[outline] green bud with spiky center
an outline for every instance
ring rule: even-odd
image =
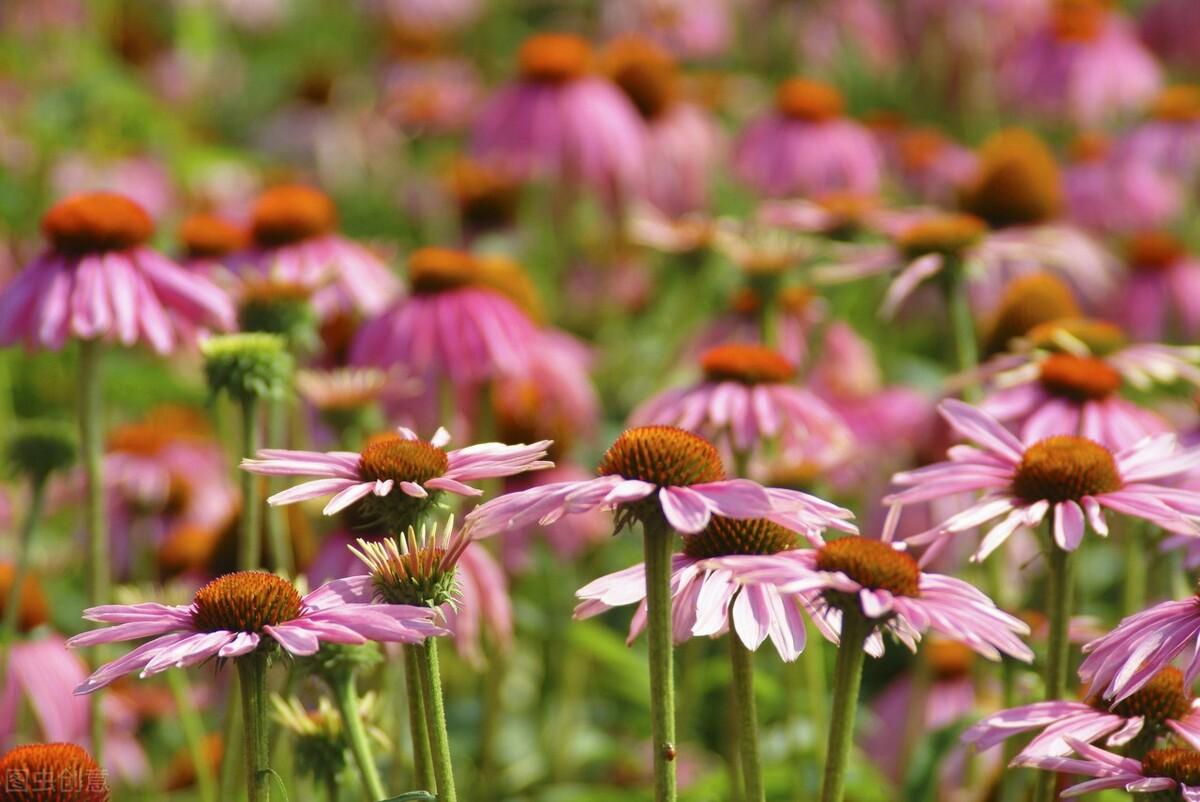
[[[470,539],[460,534],[454,534],[454,517],[450,516],[440,534],[436,525],[423,524],[418,528],[410,526],[402,538],[375,541],[359,540],[358,546],[350,548],[370,569],[377,598],[387,603],[434,607],[457,603],[460,593],[456,578],[456,565]]]
[[[284,338],[276,334],[251,332],[217,336],[201,344],[201,348],[205,361],[205,372],[210,392],[214,396],[223,392],[240,401],[256,399],[281,399],[288,393],[294,360],[287,350]]]
[[[360,645],[346,644],[339,644],[324,642],[316,653],[310,656],[297,658],[296,665],[300,671],[321,677],[331,684],[338,680],[361,670],[369,670],[383,662],[383,655],[377,643],[369,642]]]
[[[36,481],[44,481],[50,474],[67,469],[73,464],[77,456],[76,438],[73,430],[60,422],[47,420],[30,420],[21,423],[16,433],[8,439],[5,458],[14,473],[27,476]]]
[[[238,310],[239,328],[244,332],[257,332],[281,335],[294,350],[304,352],[312,351],[318,340],[317,333],[318,323],[316,313],[311,304],[305,299],[283,298],[257,298],[244,301]]]

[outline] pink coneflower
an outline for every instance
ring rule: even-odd
[[[1158,0],[1142,7],[1139,26],[1142,39],[1164,60],[1174,65],[1193,70],[1200,69],[1200,55],[1194,45],[1200,35],[1200,7],[1189,0]]]
[[[549,484],[496,498],[474,509],[466,518],[466,527],[482,538],[516,527],[552,523],[567,514],[577,514],[600,508],[616,509],[618,529],[638,520],[663,520],[676,531],[686,535],[704,530],[714,514],[729,518],[764,518],[813,536],[828,527],[854,532],[848,511],[813,496],[797,491],[763,487],[746,479],[726,479],[720,454],[710,442],[695,434],[674,427],[657,425],[627,429],[610,447],[600,462],[597,479]]]
[[[889,10],[878,0],[825,0],[802,7],[794,19],[786,22],[795,25],[799,36],[799,49],[804,63],[827,70],[849,54],[875,69],[894,68],[900,49],[895,22],[891,17]]]
[[[684,537],[683,551],[672,556],[671,585],[673,638],[677,644],[699,636],[717,637],[728,632],[731,619],[737,637],[753,652],[769,637],[783,661],[793,662],[805,648],[806,634],[799,601],[792,595],[783,595],[771,584],[738,585],[729,567],[738,564],[738,555],[774,555],[797,548],[796,532],[761,518],[737,520],[715,516],[703,530]],[[618,606],[639,604],[630,626],[628,641],[632,642],[645,628],[647,615],[645,563],[597,579],[575,592],[581,601],[574,611],[575,619],[586,619]],[[707,562],[717,557],[724,558],[719,566]]]
[[[959,191],[976,171],[977,157],[970,149],[952,140],[936,128],[916,128],[900,132],[896,140],[893,157],[893,169],[907,190],[921,202],[947,204],[955,200]]]
[[[463,130],[469,125],[480,102],[482,94],[478,73],[468,61],[447,57],[424,58],[418,57],[400,60],[389,65],[383,80],[382,94],[383,114],[402,130],[412,135],[453,133]]]
[[[14,747],[0,757],[0,775],[4,776],[6,795],[21,802],[60,802],[67,799],[77,802],[110,802],[111,796],[105,771],[82,746],[71,743],[32,743]]]
[[[162,164],[148,156],[124,158],[111,161],[98,161],[83,153],[70,153],[60,158],[52,168],[48,178],[54,196],[64,198],[73,194],[102,191],[121,194],[139,205],[154,219],[160,219],[170,213],[175,200],[170,177]]]
[[[1198,533],[1197,525],[1188,517],[1200,507],[1200,495],[1152,483],[1184,473],[1200,463],[1200,450],[1180,450],[1173,434],[1161,434],[1114,453],[1094,440],[1075,435],[1058,435],[1031,442],[1022,442],[987,413],[956,400],[942,402],[938,410],[959,434],[979,446],[953,446],[947,461],[895,475],[892,482],[907,488],[884,499],[896,514],[905,506],[959,493],[984,491],[984,495],[973,505],[926,532],[909,538],[909,543],[943,543],[948,538],[1002,517],[986,534],[972,559],[983,560],[1020,527],[1035,527],[1049,516],[1054,543],[1067,552],[1077,549],[1088,525],[1101,537],[1109,533],[1103,509],[1142,519],[1173,532]]]
[[[697,432],[720,446],[725,445],[742,460],[773,444],[787,454],[803,453],[809,460],[829,465],[843,458],[852,442],[852,436],[840,416],[815,394],[793,383],[796,375],[796,366],[772,348],[755,344],[726,344],[709,349],[700,359],[704,379],[696,385],[667,391],[643,403],[629,416],[632,425],[665,424]]]
[[[527,315],[487,276],[479,259],[463,251],[432,247],[416,250],[408,260],[409,295],[361,327],[350,350],[353,365],[372,365],[383,368],[398,366],[427,382],[426,393],[437,393],[440,378],[457,388],[477,390],[479,385],[502,375],[525,375],[528,371],[533,347],[539,333]]]
[[[1003,95],[1014,108],[1052,118],[1087,125],[1139,108],[1159,90],[1162,80],[1161,71],[1152,54],[1143,47],[1125,19],[1110,9],[1107,0],[1057,0],[1052,16],[1042,27],[1016,42],[999,67],[998,77]]]
[[[1200,739],[1200,712],[1189,686],[1185,687],[1182,672],[1167,666],[1153,676],[1142,688],[1120,702],[1112,703],[1096,698],[1083,701],[1053,700],[1005,710],[986,717],[964,732],[963,740],[981,750],[987,750],[1014,736],[1037,731],[1036,735],[1015,758],[1016,762],[1028,765],[1031,761],[1045,757],[1066,757],[1074,752],[1067,739],[1072,738],[1085,743],[1095,743],[1101,740],[1109,747],[1131,749],[1133,754],[1142,754],[1157,745],[1159,738],[1181,731]]]
[[[260,450],[258,459],[243,459],[242,468],[253,473],[280,476],[322,476],[271,496],[267,501],[273,506],[333,495],[323,512],[331,516],[357,503],[365,519],[402,531],[433,506],[444,492],[468,497],[482,495],[482,491],[463,482],[503,477],[550,467],[554,464],[543,460],[549,441],[511,446],[498,443],[485,443],[448,451],[443,448],[451,439],[446,429],[439,429],[429,441],[420,439],[412,430],[400,427],[397,434],[380,435],[368,441],[361,453],[344,451],[326,453],[269,449]]]
[[[635,108],[615,86],[591,73],[592,51],[585,39],[567,34],[538,34],[526,40],[519,51],[520,78],[494,95],[476,119],[471,148],[479,157],[505,166],[518,174],[548,177],[559,182],[584,185],[612,203],[640,194],[646,169],[645,130]]]
[[[234,256],[248,244],[248,232],[241,226],[223,217],[207,213],[196,213],[185,218],[178,229],[177,236],[179,242],[181,264],[191,271],[196,272],[223,286],[229,287],[234,279],[228,273],[228,266]]]
[[[480,12],[481,3],[477,0],[371,0],[375,5],[379,6],[393,26],[397,28],[421,32],[428,35],[453,32],[470,23]]]
[[[344,588],[335,581],[302,597],[290,582],[267,572],[245,571],[220,576],[197,591],[191,604],[173,606],[151,603],[94,607],[83,611],[87,620],[116,625],[83,633],[68,640],[68,645],[76,648],[136,639],[154,638],[121,658],[98,669],[75,692],[79,694],[93,693],[125,675],[137,672],[144,678],[170,668],[195,665],[214,658],[225,659],[246,655],[272,640],[290,654],[299,656],[315,654],[321,643],[361,644],[369,640],[388,642],[417,643],[442,632],[431,609],[403,605],[346,603]]]
[[[1179,85],[1166,88],[1150,107],[1148,118],[1131,129],[1119,143],[1118,157],[1129,161],[1147,164],[1168,174],[1188,179],[1200,171],[1200,85]]]
[[[811,333],[822,323],[827,311],[824,302],[811,288],[799,285],[790,285],[779,290],[775,298],[775,334],[776,348],[783,357],[799,367],[805,365],[808,358]],[[727,312],[712,319],[699,331],[686,350],[683,359],[690,361],[698,360],[709,349],[724,344],[762,341],[764,329],[763,317],[767,312],[761,292],[746,287],[732,295]]]
[[[613,34],[635,33],[651,37],[665,46],[678,56],[686,58],[706,58],[721,54],[726,50],[733,36],[733,15],[727,0],[611,0],[602,6],[602,21],[605,28]]]
[[[1180,211],[1182,200],[1179,183],[1145,160],[1118,158],[1104,136],[1096,134],[1085,134],[1076,138],[1072,145],[1072,161],[1063,172],[1063,183],[1067,217],[1080,226],[1103,233],[1120,233],[1161,226],[1171,221]]]
[[[1131,269],[1131,275],[1117,299],[1116,319],[1138,340],[1159,341],[1177,332],[1193,340],[1200,330],[1200,260],[1191,254],[1178,238],[1166,231],[1143,231],[1129,240],[1127,262]]]
[[[645,199],[672,218],[702,209],[707,205],[710,176],[716,171],[720,155],[721,137],[715,122],[704,109],[681,98],[676,66],[672,58],[652,41],[634,36],[627,36],[610,43],[604,54],[605,71],[633,103],[646,123],[646,175]]]
[[[778,86],[775,111],[751,125],[739,138],[734,149],[734,168],[739,178],[761,194],[769,197],[818,196],[842,192],[873,196],[879,189],[883,169],[882,155],[867,129],[858,123],[843,116],[844,101],[839,91],[827,84],[795,77]]]
[[[1003,653],[1029,663],[1034,654],[1018,636],[1030,633],[1025,623],[999,609],[989,598],[968,583],[949,576],[922,572],[914,558],[901,548],[885,542],[849,535],[815,548],[783,552],[767,557],[748,557],[732,560],[716,559],[712,564],[731,569],[735,580],[749,587],[766,584],[775,586],[783,594],[797,594],[809,609],[816,626],[831,640],[837,642],[846,610],[867,618],[871,629],[864,646],[873,654],[882,653],[882,632],[887,631],[912,650],[927,630],[963,644],[987,658],[998,661]]]
[[[1094,778],[1069,787],[1060,793],[1062,797],[1072,797],[1107,789],[1122,789],[1132,794],[1148,794],[1150,800],[1168,799],[1189,802],[1200,798],[1200,750],[1200,738],[1181,731],[1179,735],[1187,747],[1170,747],[1152,750],[1139,760],[1118,755],[1069,736],[1065,740],[1081,757],[1075,758],[1046,756],[1025,761],[1026,766],[1060,773]]]
[[[123,196],[111,193],[92,193],[73,196],[52,207],[42,219],[42,228],[50,246],[6,287],[0,299],[0,346],[22,342],[30,348],[60,349],[68,338],[117,340],[126,346],[145,341],[157,352],[166,354],[204,328],[229,329],[234,325],[234,309],[225,294],[207,280],[192,274],[145,245],[153,233],[153,222],[140,206]]]
[[[238,259],[236,266],[239,271],[252,271],[257,275],[300,286],[318,288],[311,300],[321,318],[352,310],[368,314],[379,313],[399,291],[399,283],[384,262],[366,248],[338,234],[336,230],[336,210],[331,200],[319,190],[304,185],[281,185],[268,190],[259,197],[255,205],[251,227],[253,246]]]
[[[521,182],[506,169],[467,158],[457,158],[451,166],[445,179],[446,188],[457,210],[463,238],[467,243],[479,236],[491,233],[508,231],[516,224],[521,200]]]
[[[505,569],[512,576],[528,570],[531,560],[531,547],[535,538],[543,538],[554,557],[565,564],[573,564],[588,550],[608,540],[613,532],[612,516],[599,508],[585,512],[565,516],[544,525],[536,522],[506,530],[500,542],[500,556]],[[503,489],[505,494],[522,492],[539,486],[567,482],[582,482],[591,478],[591,473],[577,465],[563,462],[556,458],[556,467],[545,471],[518,475],[507,480]]]

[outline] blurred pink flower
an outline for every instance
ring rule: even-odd
[[[1168,175],[1187,181],[1200,171],[1200,85],[1177,85],[1165,89],[1151,105],[1146,119],[1129,130],[1118,144],[1117,155],[1120,159],[1149,165]]]
[[[531,548],[535,538],[543,538],[555,558],[564,563],[573,563],[589,549],[607,540],[612,535],[613,525],[612,516],[599,508],[578,514],[566,515],[545,525],[535,522],[507,529],[500,541],[500,556],[505,569],[510,574],[519,574],[528,569],[531,558]],[[514,476],[506,480],[503,489],[504,494],[518,493],[538,486],[569,482],[582,482],[591,478],[591,474],[577,465],[557,461],[556,467],[548,470]]]
[[[1166,225],[1180,212],[1183,200],[1180,186],[1177,181],[1144,159],[1120,158],[1112,151],[1104,137],[1097,135],[1084,135],[1077,139],[1073,148],[1074,160],[1064,169],[1063,182],[1067,218],[1082,227],[1106,234],[1127,232]]]
[[[603,4],[601,20],[606,31],[612,34],[634,33],[651,37],[665,46],[677,55],[684,58],[708,58],[725,52],[732,40],[734,31],[733,16],[728,0],[609,0]]]
[[[1195,71],[1200,69],[1200,53],[1194,44],[1200,39],[1200,6],[1191,0],[1157,0],[1143,6],[1140,13],[1140,31],[1142,39],[1165,61],[1172,65]]]
[[[175,194],[170,177],[161,163],[152,157],[142,156],[106,161],[101,161],[81,152],[72,152],[64,155],[53,165],[49,179],[54,194],[60,197],[87,192],[102,192],[118,193],[137,203],[154,219],[159,219],[170,213],[175,202]]]
[[[478,73],[468,61],[452,58],[421,58],[417,57],[395,61],[387,67],[381,92],[384,115],[409,134],[445,134],[461,131],[469,125],[481,100],[482,93]]]
[[[1191,341],[1200,333],[1200,259],[1190,253],[1179,239],[1166,231],[1145,231],[1131,238],[1127,259],[1131,273],[1124,286],[1115,298],[1114,318],[1136,339],[1153,341],[1165,339],[1176,333]]]
[[[1177,733],[1186,746],[1152,750],[1139,760],[1109,752],[1068,735],[1064,740],[1081,758],[1046,756],[1022,761],[1022,765],[1063,774],[1094,778],[1065,788],[1062,797],[1072,797],[1107,789],[1121,789],[1133,794],[1149,794],[1151,799],[1160,799],[1164,795],[1188,802],[1200,799],[1200,783],[1188,782],[1200,774],[1200,739],[1187,731]]]
[[[882,69],[895,66],[900,53],[896,22],[892,17],[890,9],[878,0],[821,0],[800,6],[794,20],[789,21],[798,33],[800,55],[805,64],[814,68],[828,69],[850,54],[871,68]]]

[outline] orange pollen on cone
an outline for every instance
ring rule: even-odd
[[[1066,335],[1083,343],[1091,354],[1101,356],[1113,353],[1126,345],[1127,339],[1120,327],[1108,321],[1080,317],[1057,320],[1038,325],[1027,333],[1027,338],[1033,346],[1053,351],[1062,350],[1057,340],[1059,336]]]
[[[1076,318],[1081,312],[1069,286],[1050,273],[1033,273],[1013,279],[1006,288],[988,329],[984,344],[985,352],[989,355],[1006,351],[1011,340],[1024,336],[1040,325],[1068,318]]]
[[[405,439],[396,434],[390,433],[371,437],[361,452],[359,470],[364,481],[406,481],[422,484],[431,479],[444,475],[449,468],[448,456],[444,450],[422,440]]]
[[[116,427],[108,435],[106,450],[151,458],[161,453],[168,446],[182,442],[202,441],[209,437],[210,430],[203,416],[193,409],[175,406],[162,406],[153,410],[141,421]]]
[[[1085,132],[1076,136],[1070,145],[1069,151],[1072,161],[1079,163],[1090,163],[1099,162],[1107,156],[1111,149],[1111,141],[1106,135],[1096,132]]]
[[[907,552],[895,550],[889,543],[857,536],[848,536],[829,542],[817,551],[816,568],[821,571],[841,572],[865,588],[876,590],[886,590],[898,596],[914,597],[919,595],[920,570],[915,559]]]
[[[844,100],[842,94],[833,86],[823,82],[802,78],[791,78],[781,83],[776,92],[776,107],[779,113],[789,118],[813,122],[822,122],[841,117],[844,111]]]
[[[1053,504],[1068,501],[1078,501],[1087,496],[1095,496],[1119,490],[1124,485],[1111,452],[1103,446],[1085,438],[1069,435],[1056,435],[1035,443],[1026,450],[1012,480],[1012,493],[1021,500],[1030,503],[1044,500]]]
[[[123,195],[110,192],[91,192],[71,196],[54,205],[43,217],[41,224],[44,233],[57,251],[75,254],[99,253],[124,250],[143,244],[152,236],[154,225],[152,219],[139,204]]]
[[[695,434],[675,427],[655,425],[628,429],[618,437],[602,458],[598,467],[598,474],[602,476],[615,475],[647,482],[659,486],[682,486],[724,480],[725,474],[721,458],[717,450],[710,442]]]
[[[940,679],[954,679],[968,676],[975,661],[975,653],[968,647],[955,641],[942,639],[932,639],[926,645],[926,652],[934,677]]]
[[[527,80],[549,83],[563,83],[583,77],[591,68],[593,54],[590,44],[583,38],[572,34],[554,33],[541,33],[527,38],[520,47],[518,58],[520,73]]]
[[[974,178],[963,191],[960,201],[962,209],[982,219],[994,228],[1042,223],[1056,217],[1064,203],[1059,168],[1052,153],[1042,140],[1027,130],[1017,128],[1000,131],[984,143],[979,153],[979,167]]]
[[[83,747],[69,743],[37,743],[17,746],[0,757],[0,774],[4,779],[3,799],[18,802],[110,802],[110,795],[105,772]]]
[[[1111,5],[1105,0],[1057,0],[1052,17],[1052,27],[1055,35],[1060,41],[1082,43],[1095,41],[1103,33]]]
[[[940,155],[946,151],[949,142],[942,133],[934,128],[919,128],[905,133],[901,135],[898,146],[900,162],[905,169],[915,172],[920,172],[930,167]]]
[[[253,210],[251,230],[254,241],[261,247],[277,247],[296,243],[330,233],[336,227],[336,209],[327,195],[317,189],[302,185],[284,185],[269,189],[260,195]]]
[[[1112,712],[1125,717],[1143,716],[1149,724],[1160,728],[1168,720],[1179,721],[1191,713],[1193,698],[1184,685],[1182,671],[1169,665],[1153,676],[1147,684],[1125,699],[1111,707]]]
[[[1065,397],[1078,402],[1103,400],[1117,393],[1122,383],[1122,376],[1105,361],[1096,358],[1060,353],[1049,356],[1041,363],[1039,381],[1045,389],[1055,395]]]
[[[1187,250],[1182,241],[1171,233],[1164,231],[1150,231],[1133,235],[1128,246],[1128,262],[1135,270],[1156,273],[1169,269],[1187,256]]]
[[[27,572],[21,584],[18,602],[17,623],[20,632],[27,633],[50,620],[50,607],[48,599],[41,584],[33,574]],[[6,613],[5,607],[15,580],[15,569],[11,563],[0,563],[0,614]]]
[[[1165,777],[1190,786],[1200,786],[1200,752],[1186,748],[1165,748],[1150,750],[1141,761],[1142,775],[1146,777]]]
[[[603,59],[604,71],[629,98],[644,119],[651,120],[661,115],[674,101],[678,92],[678,77],[675,61],[668,52],[654,41],[634,35],[617,38],[606,48]]]
[[[265,626],[274,626],[298,618],[301,613],[301,597],[291,582],[273,574],[261,571],[241,571],[217,577],[197,591],[193,600],[194,609],[193,619],[197,628],[202,631],[261,632]]]
[[[187,257],[215,259],[227,256],[245,247],[247,240],[247,234],[243,228],[215,215],[203,213],[190,215],[180,226],[178,236]]]
[[[732,519],[714,516],[707,527],[701,532],[685,536],[683,551],[687,556],[698,559],[735,555],[770,555],[796,547],[796,533],[766,519]]]
[[[987,232],[987,225],[977,217],[967,214],[942,214],[914,224],[901,235],[899,245],[903,251],[911,256],[917,256],[931,253],[952,254],[960,254],[981,240]]]
[[[479,259],[466,251],[439,247],[424,247],[411,252],[408,261],[408,275],[410,287],[414,293],[420,294],[433,293],[454,289],[479,283]]]
[[[1152,105],[1150,115],[1155,119],[1170,122],[1178,122],[1189,123],[1200,121],[1200,85],[1179,85],[1166,88],[1161,92]]]
[[[715,382],[730,381],[748,385],[771,383],[785,383],[795,376],[795,368],[790,361],[773,349],[762,345],[749,343],[737,343],[717,346],[706,351],[701,357],[701,367],[707,380]]]

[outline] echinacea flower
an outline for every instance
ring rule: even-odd
[[[1127,261],[1131,269],[1131,275],[1116,300],[1115,318],[1135,339],[1143,341],[1161,341],[1176,332],[1194,340],[1200,329],[1200,258],[1189,253],[1185,245],[1174,235],[1165,231],[1144,231],[1132,237],[1129,243]]]
[[[800,55],[803,63],[822,69],[829,69],[850,55],[859,59],[868,67],[880,70],[895,67],[900,49],[896,27],[889,7],[878,0],[824,0],[796,10],[795,17],[786,20],[784,24],[793,25],[799,34]]]
[[[601,9],[601,18],[604,28],[613,34],[635,33],[653,38],[681,58],[705,58],[718,55],[726,50],[733,36],[733,14],[728,0],[608,0]]]
[[[383,114],[403,131],[413,136],[447,134],[460,131],[467,127],[480,103],[482,93],[478,72],[470,62],[460,58],[421,55],[392,62],[387,68],[382,89]]]
[[[775,111],[748,126],[735,144],[733,163],[738,177],[762,195],[769,197],[816,196],[845,192],[873,196],[879,189],[883,167],[882,154],[866,128],[843,115],[844,101],[839,91],[830,85],[802,78],[792,78],[780,85],[777,91]]]
[[[220,576],[198,590],[191,604],[171,606],[154,603],[93,607],[84,611],[85,619],[115,626],[82,633],[67,641],[74,648],[152,637],[150,641],[95,671],[75,692],[82,695],[95,692],[123,676],[138,671],[143,678],[172,668],[196,665],[208,660],[241,657],[273,643],[294,656],[314,655],[322,643],[360,644],[369,641],[416,643],[443,632],[430,609],[406,605],[349,604],[343,599],[344,590],[337,581],[323,586],[302,597],[291,582],[273,574],[257,571],[243,571]]]
[[[1195,175],[1200,168],[1200,85],[1186,84],[1169,87],[1162,92],[1150,106],[1147,119],[1131,128],[1119,143],[1117,154],[1120,159],[1146,164],[1169,175],[1179,176],[1186,181]]]
[[[977,158],[975,153],[968,148],[952,140],[936,128],[924,127],[903,131],[898,135],[894,149],[894,169],[906,189],[919,200],[927,203],[946,204],[953,201],[961,188],[975,172]]]
[[[692,637],[716,637],[728,632],[731,620],[736,635],[748,649],[754,651],[769,637],[783,661],[793,662],[805,648],[806,636],[799,600],[792,594],[784,595],[772,584],[738,585],[729,567],[738,564],[739,555],[775,555],[797,548],[796,532],[764,519],[731,519],[715,515],[704,529],[683,538],[683,551],[672,556],[671,574],[672,622],[674,642],[681,643]],[[587,619],[620,605],[638,604],[630,626],[628,641],[632,642],[645,628],[647,611],[645,563],[639,564],[592,581],[575,592],[580,601],[573,614],[576,619]],[[710,560],[720,557],[719,564]]]
[[[886,631],[912,650],[927,630],[962,644],[991,660],[999,660],[1003,654],[1031,663],[1034,653],[1018,636],[1030,633],[1027,625],[997,607],[993,601],[969,583],[953,577],[921,571],[916,560],[901,547],[878,540],[848,535],[812,549],[789,550],[773,556],[713,560],[713,564],[731,570],[734,580],[748,587],[766,584],[773,586],[783,595],[795,594],[805,605],[819,630],[834,643],[838,642],[844,616],[848,611],[867,618],[871,629],[864,645],[868,653],[882,654],[881,633]]]
[[[613,443],[600,462],[597,478],[548,484],[498,497],[470,511],[465,526],[481,538],[516,527],[552,523],[567,514],[577,514],[600,508],[615,508],[619,529],[635,521],[664,522],[680,534],[693,534],[706,528],[714,514],[729,518],[766,518],[815,538],[827,526],[853,532],[849,511],[803,492],[764,487],[745,479],[726,479],[720,454],[711,443],[697,435],[675,427],[656,425],[628,429]]]
[[[1162,72],[1153,56],[1140,42],[1126,20],[1110,8],[1107,0],[1056,0],[1053,11],[1041,28],[1019,39],[998,67],[997,77],[1002,93],[1009,104],[1017,110],[1081,124],[1094,124],[1138,107],[1154,96],[1161,86]]]
[[[223,286],[227,286],[234,280],[227,268],[234,256],[248,245],[248,233],[243,227],[215,214],[197,213],[186,217],[179,227],[177,233],[180,249],[181,264],[190,271],[195,272]]]
[[[381,259],[365,247],[337,234],[337,214],[333,202],[321,191],[305,185],[281,185],[265,191],[255,203],[250,230],[252,247],[240,255],[234,266],[239,272],[251,272],[277,281],[315,289],[311,301],[322,319],[346,310],[375,315],[399,293],[399,282]]]
[[[486,103],[473,124],[472,150],[480,159],[498,164],[522,176],[545,177],[570,185],[584,185],[612,204],[640,195],[646,167],[645,129],[632,103],[614,85],[592,73],[592,47],[582,38],[568,34],[542,33],[524,40],[519,55],[520,78],[501,89]]]
[[[793,383],[797,368],[774,349],[755,344],[728,344],[709,349],[700,359],[704,379],[692,386],[667,391],[643,403],[630,417],[632,425],[666,424],[697,432],[720,445],[727,443],[733,452],[745,457],[775,443],[786,453],[801,452],[814,461],[830,464],[842,458],[852,442],[851,434],[837,413],[815,394]]]
[[[153,234],[154,222],[138,204],[116,193],[98,192],[71,196],[51,208],[42,219],[42,229],[50,245],[0,293],[0,346],[23,342],[29,348],[60,349],[69,338],[114,340],[128,346],[143,341],[161,355],[172,351],[182,342],[190,342],[203,329],[230,329],[234,324],[234,309],[225,293],[207,280],[191,273],[145,245]]]
[[[1105,136],[1092,133],[1078,136],[1071,146],[1071,160],[1063,172],[1063,187],[1067,218],[1081,227],[1104,234],[1127,232],[1167,225],[1181,211],[1183,196],[1178,180],[1147,160],[1124,157],[1117,153]]]
[[[106,773],[90,754],[81,746],[71,743],[31,743],[14,747],[0,757],[0,775],[5,778],[5,796],[19,802],[109,802],[111,798]]]
[[[428,442],[409,429],[400,426],[395,434],[380,435],[368,441],[361,452],[336,451],[328,453],[274,449],[261,450],[257,459],[244,458],[240,467],[252,473],[277,476],[322,476],[278,493],[267,499],[271,505],[289,504],[324,496],[333,496],[322,512],[330,516],[358,503],[366,520],[375,521],[391,529],[403,531],[438,501],[443,491],[467,497],[481,495],[483,491],[464,483],[476,480],[498,478],[554,466],[544,459],[550,441],[516,445],[485,443],[447,451],[450,434],[441,427]]]
[[[1000,711],[984,718],[964,732],[963,740],[981,750],[987,750],[1014,736],[1037,731],[1037,735],[1015,756],[1018,763],[1025,763],[1038,758],[1071,755],[1073,750],[1067,739],[1072,738],[1085,743],[1095,743],[1101,740],[1109,747],[1132,750],[1133,754],[1143,754],[1157,745],[1159,739],[1182,731],[1200,739],[1200,715],[1195,698],[1179,670],[1168,666],[1152,676],[1143,687],[1117,703],[1094,697],[1081,701],[1051,700]]]
[[[897,516],[903,507],[963,492],[984,492],[974,504],[924,533],[907,538],[910,544],[938,543],[1002,517],[985,535],[972,559],[983,560],[1020,527],[1035,527],[1049,518],[1053,541],[1065,552],[1079,547],[1088,526],[1100,536],[1109,534],[1104,510],[1148,521],[1171,532],[1196,534],[1199,530],[1192,517],[1200,512],[1200,495],[1154,483],[1186,472],[1200,463],[1200,449],[1180,450],[1174,434],[1160,434],[1115,452],[1088,438],[1069,434],[1022,442],[988,414],[953,398],[940,404],[939,412],[961,436],[978,445],[956,445],[949,450],[949,460],[895,475],[892,482],[906,488],[883,499]]]
[[[1050,756],[1032,758],[1021,763],[1029,767],[1071,775],[1094,778],[1069,787],[1062,792],[1062,798],[1073,797],[1107,789],[1121,789],[1131,794],[1147,794],[1147,801],[1195,802],[1200,799],[1200,745],[1200,738],[1181,731],[1178,736],[1186,743],[1184,747],[1172,746],[1152,750],[1139,760],[1131,757],[1124,757],[1066,735],[1066,742],[1079,754],[1078,758]]]

